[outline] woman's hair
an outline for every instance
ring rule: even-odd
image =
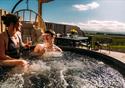
[[[56,33],[52,30],[46,30],[45,33],[47,33],[51,35],[52,36],[56,35]]]
[[[19,21],[19,17],[13,14],[7,14],[2,16],[1,15],[1,19],[6,26],[6,27],[10,26],[11,23],[15,24]]]

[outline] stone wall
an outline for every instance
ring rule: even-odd
[[[61,24],[57,23],[45,22],[46,26],[47,29],[51,29],[55,31],[56,33],[60,33],[62,36],[66,36],[67,34],[68,33],[69,33],[71,29],[75,28],[78,32],[78,35],[81,36],[85,36],[84,32],[82,30],[81,31],[79,27],[75,25]]]

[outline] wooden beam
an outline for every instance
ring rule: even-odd
[[[40,3],[47,3],[55,0],[39,0]]]

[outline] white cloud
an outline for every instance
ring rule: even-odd
[[[62,24],[77,25],[79,27],[80,27],[81,30],[86,31],[90,31],[105,32],[118,33],[125,34],[125,23],[120,22],[116,21],[104,21],[92,20],[85,23],[83,22],[77,23],[73,23],[59,22]]]
[[[99,5],[97,2],[93,2],[91,3],[86,5],[91,9],[94,9],[100,6]]]
[[[71,22],[73,23],[65,22],[56,22],[58,24],[70,25],[76,25],[76,23]],[[44,21],[46,22],[50,22],[51,23],[50,21]],[[52,22],[52,24],[53,23],[55,22]]]
[[[77,9],[79,11],[84,11],[92,9],[95,9],[100,6],[99,5],[97,2],[93,2],[89,4],[84,5],[86,4],[77,4],[72,6]]]
[[[116,21],[104,21],[91,20],[91,21],[86,22],[88,23],[78,23],[77,26],[79,26],[84,32],[84,30],[91,31],[104,32],[120,33],[125,33],[125,23],[120,22]]]

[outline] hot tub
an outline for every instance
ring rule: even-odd
[[[124,64],[108,56],[95,52],[87,50],[77,48],[61,47],[64,50],[63,55],[64,56],[56,57],[48,57],[47,59],[41,60],[41,58],[37,59],[34,57],[30,56],[28,57],[33,59],[32,60],[28,60],[31,64],[32,70],[31,74],[23,74],[25,75],[19,74],[14,74],[13,76],[9,77],[8,76],[6,80],[2,80],[0,83],[0,88],[125,88],[124,69]]]

